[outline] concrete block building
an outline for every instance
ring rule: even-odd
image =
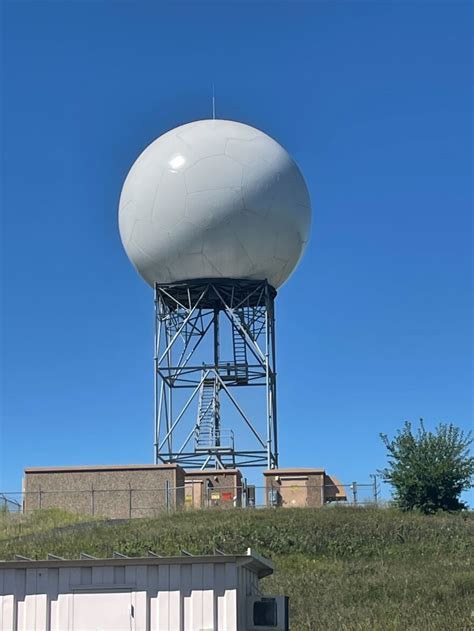
[[[173,464],[157,465],[94,466],[27,468],[23,479],[24,511],[29,512],[36,509],[56,507],[79,513],[113,518],[150,517],[165,509],[181,508],[184,504],[185,473],[181,467]]]
[[[343,486],[335,478],[326,473],[324,469],[312,468],[283,468],[264,471],[266,498],[266,506],[298,507],[319,507],[329,502],[347,500]]]
[[[24,512],[53,507],[88,515],[115,518],[153,517],[163,510],[242,507],[244,497],[242,472],[238,469],[221,469],[185,470],[174,464],[156,465],[94,466],[26,468],[23,484]],[[268,506],[295,507],[318,507],[330,502],[347,500],[345,489],[334,476],[327,474],[324,469],[310,468],[282,468],[264,471],[265,491],[264,504]],[[251,486],[248,490],[246,501],[250,505],[255,505],[250,499]]]
[[[242,475],[239,469],[231,469],[221,470],[209,469],[207,470],[189,470],[185,472],[185,507],[192,508],[219,507],[223,508],[240,507],[242,503]]]

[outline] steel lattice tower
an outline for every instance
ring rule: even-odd
[[[262,466],[273,468],[278,467],[276,393],[274,299],[276,295],[275,289],[265,281],[222,279],[207,279],[194,281],[155,285],[155,435],[154,446],[156,463],[176,463],[188,468]],[[252,418],[240,401],[242,392],[257,387],[265,398],[266,418]],[[253,448],[241,447],[241,435],[235,437],[232,430],[226,428],[226,415],[223,411],[223,401],[248,429],[253,441]],[[177,394],[184,395],[177,404]]]

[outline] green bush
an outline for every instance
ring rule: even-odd
[[[417,509],[425,513],[433,513],[439,510],[458,511],[467,507],[460,499],[461,493],[471,487],[474,470],[474,457],[469,455],[469,448],[473,441],[471,433],[465,433],[459,428],[451,424],[439,424],[435,432],[426,431],[422,419],[416,433],[412,431],[412,425],[407,421],[401,431],[400,429],[391,441],[384,433],[380,435],[387,449],[389,462],[388,466],[380,472],[384,481],[392,485],[396,503],[403,510]]]

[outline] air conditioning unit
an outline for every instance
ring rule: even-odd
[[[289,631],[289,599],[285,596],[252,596],[247,598],[247,631]]]

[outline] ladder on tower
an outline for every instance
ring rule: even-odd
[[[248,384],[248,370],[247,347],[246,341],[242,332],[234,325],[232,327],[233,349],[233,356],[235,371],[236,382],[239,384],[244,385]],[[242,313],[237,313],[238,318],[241,325],[244,329],[246,328],[245,321]]]
[[[200,389],[198,411],[196,426],[196,450],[208,450],[219,446],[219,401],[218,397],[219,389],[219,384],[215,376],[203,379]]]

